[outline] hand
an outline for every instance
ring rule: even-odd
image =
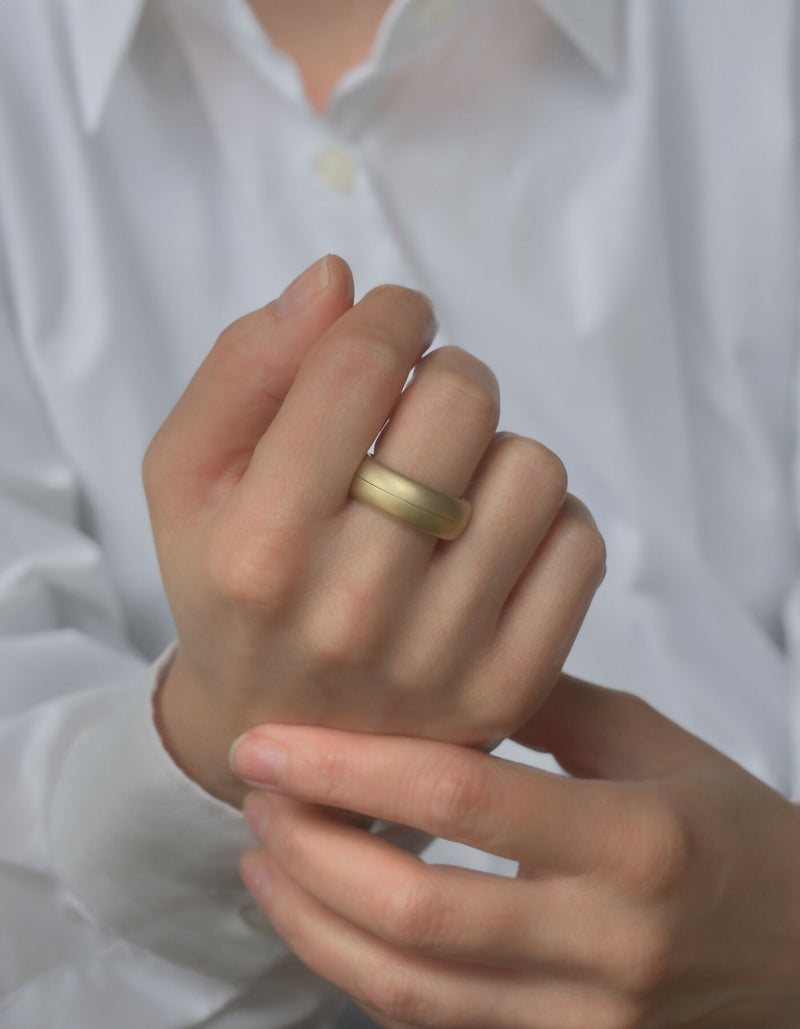
[[[274,792],[249,795],[244,814],[266,850],[248,853],[241,864],[244,882],[291,947],[309,966],[353,996],[380,1025],[474,1029],[786,1029],[800,1025],[800,813],[788,801],[638,699],[562,677],[539,713],[515,735],[521,743],[551,751],[578,779],[554,776],[453,745],[292,727],[260,727],[246,736],[232,757],[238,773],[254,782],[271,782]],[[520,862],[517,880],[426,864],[373,836],[337,822],[307,802],[343,807],[409,825]]]
[[[143,471],[162,576],[179,634],[178,655],[159,697],[160,727],[167,746],[188,774],[217,796],[238,804],[246,791],[228,769],[227,752],[235,736],[261,721],[310,723],[348,729],[421,735],[467,743],[485,742],[518,726],[553,684],[605,567],[602,541],[586,509],[565,494],[565,472],[559,460],[542,445],[517,437],[494,438],[499,409],[497,382],[488,367],[457,348],[442,348],[419,360],[436,332],[432,308],[422,295],[397,287],[381,287],[352,308],[352,282],[346,264],[332,257],[301,280],[302,305],[277,302],[227,328],[150,446]],[[376,457],[402,473],[458,496],[470,487],[474,516],[462,537],[445,544],[347,497],[354,473],[377,434]],[[415,379],[404,392],[403,385],[415,365]]]

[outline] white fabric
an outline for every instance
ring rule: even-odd
[[[294,274],[327,250],[342,254],[353,265],[358,294],[385,280],[422,288],[436,301],[444,340],[476,352],[498,372],[503,394],[503,426],[542,439],[566,460],[574,491],[592,507],[609,546],[609,573],[569,661],[573,672],[637,692],[780,788],[790,792],[800,727],[792,670],[800,653],[796,481],[796,6],[789,0],[630,0],[405,1],[391,6],[370,60],[339,83],[326,118],[308,108],[294,64],[271,47],[242,0],[7,0],[0,9],[0,907],[0,1024],[6,1027],[311,1027],[336,1014],[336,995],[291,958],[274,935],[239,915],[248,898],[236,881],[236,855],[248,838],[239,816],[186,780],[163,753],[147,699],[174,631],[157,572],[138,472],[145,446],[221,328],[276,295]]]

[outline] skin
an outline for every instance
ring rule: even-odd
[[[249,5],[269,36],[273,44],[292,58],[302,79],[309,104],[321,115],[326,112],[331,94],[337,82],[350,69],[366,61],[372,48],[377,29],[389,5],[389,0],[318,0],[249,0]]]
[[[503,736],[525,721],[551,688],[605,569],[604,543],[586,508],[566,492],[566,472],[557,457],[536,441],[495,433],[499,411],[497,383],[487,366],[455,347],[424,354],[436,332],[432,308],[423,295],[398,287],[382,287],[352,306],[352,280],[345,262],[331,257],[314,266],[289,296],[241,319],[224,332],[148,448],[143,473],[162,577],[179,635],[177,656],[156,699],[156,720],[166,747],[186,773],[213,795],[239,806],[246,790],[226,762],[232,739],[260,722],[302,723],[477,744]],[[446,492],[472,498],[472,519],[460,539],[445,544],[348,497],[350,482],[372,441],[380,433],[374,453],[388,466]]]
[[[308,966],[350,993],[381,1026],[468,1029],[786,1029],[800,1025],[800,810],[726,758],[634,697],[563,677],[541,710],[514,736],[521,744],[551,751],[576,778],[554,776],[453,745],[401,738],[392,739],[295,727],[262,726],[242,740],[232,759],[243,778],[271,789],[248,796],[244,814],[263,848],[244,856],[242,878],[280,933]],[[343,807],[401,823],[520,862],[516,880],[427,864],[376,837],[331,818],[315,804]]]

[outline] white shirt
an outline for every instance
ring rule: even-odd
[[[0,804],[0,1026],[159,1029],[318,1026],[336,1012],[337,995],[296,962],[269,928],[255,925],[236,871],[237,854],[250,841],[239,814],[205,794],[170,762],[153,727],[149,697],[174,630],[159,579],[138,472],[143,450],[221,328],[270,299],[303,267],[328,250],[342,254],[354,268],[358,295],[384,280],[424,289],[437,304],[443,342],[457,343],[491,364],[501,381],[504,427],[540,438],[559,453],[607,539],[609,572],[569,661],[575,673],[640,694],[788,793],[800,740],[792,667],[800,651],[796,479],[797,208],[795,5],[789,0],[539,0],[398,0],[385,17],[370,60],[340,81],[325,118],[308,107],[293,63],[272,48],[242,0],[7,0],[0,8]]]

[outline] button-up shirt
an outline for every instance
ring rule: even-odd
[[[493,366],[501,383],[504,428],[539,438],[564,458],[574,491],[591,506],[608,545],[608,574],[569,658],[570,671],[639,694],[782,790],[791,791],[800,730],[792,671],[800,648],[795,442],[797,421],[796,5],[789,0],[507,0],[396,0],[383,20],[369,60],[341,78],[322,117],[308,105],[296,65],[270,43],[244,0],[6,0],[0,12],[0,1021],[5,1026],[258,1029],[321,1025],[336,1015],[339,996],[295,960],[254,909],[237,878],[237,855],[250,839],[239,814],[206,794],[170,762],[153,725],[150,696],[175,633],[156,565],[138,470],[145,447],[222,327],[276,295],[295,273],[327,250],[341,253],[353,267],[358,295],[386,280],[425,290],[437,304],[442,342],[459,344]],[[491,858],[436,842],[431,855],[498,870]],[[503,753],[532,760],[509,743]]]

